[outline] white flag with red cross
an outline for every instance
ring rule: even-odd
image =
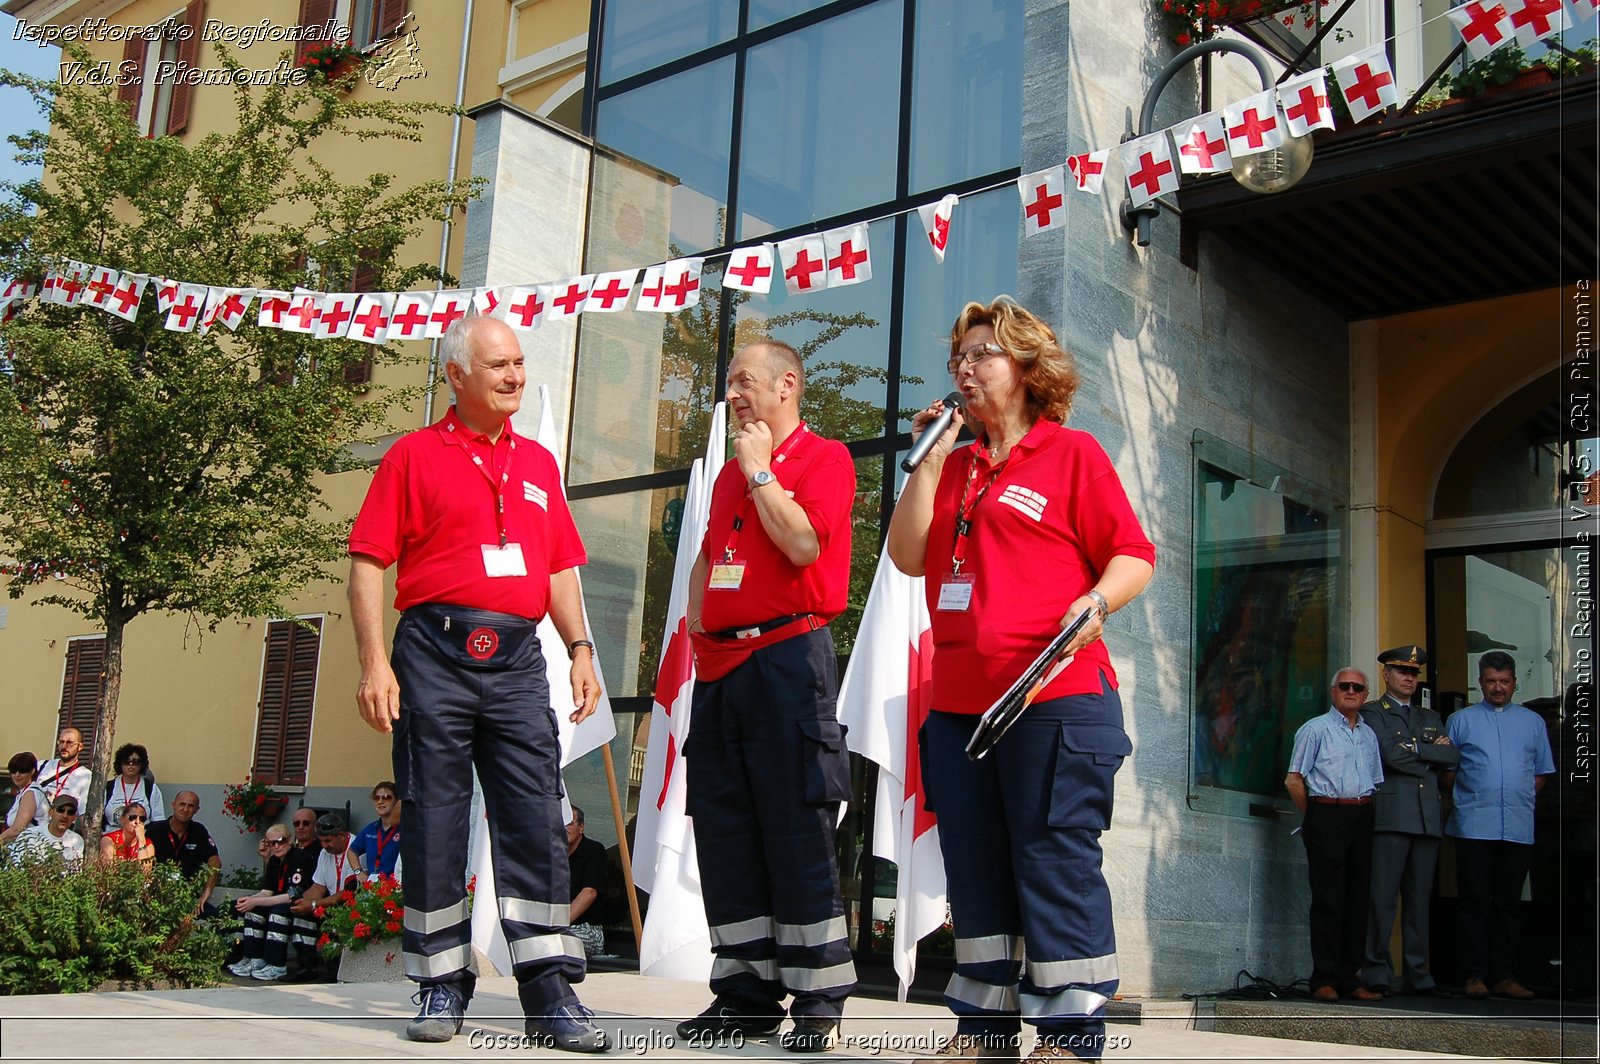
[[[551,297],[545,313],[546,322],[574,318],[582,314],[594,280],[593,275],[583,275],[573,278],[569,278],[551,285]]]
[[[1041,171],[1024,175],[1016,181],[1022,206],[1024,235],[1031,235],[1063,226],[1067,220],[1064,204],[1065,174],[1064,164]]]
[[[872,273],[867,223],[863,222],[825,232],[823,236],[827,270],[827,288],[835,288],[858,284],[871,279]]]
[[[360,295],[346,334],[346,338],[370,344],[383,344],[387,338],[396,295],[388,292],[367,292]]]
[[[37,285],[20,279],[10,279],[0,293],[0,300],[10,301],[34,298],[37,294]]]
[[[792,294],[799,294],[821,290],[827,287],[826,247],[822,234],[811,234],[780,241],[777,246],[778,257],[788,291]]]
[[[428,338],[441,338],[451,325],[468,315],[473,309],[472,300],[474,294],[472,290],[442,290],[434,293],[429,319],[424,335]]]
[[[161,314],[166,314],[176,301],[180,282],[163,277],[157,276],[152,278],[156,285],[156,295],[158,310]]]
[[[915,974],[918,941],[943,925],[947,910],[946,880],[935,815],[927,809],[917,735],[931,707],[933,645],[922,577],[909,577],[895,566],[884,550],[865,606],[856,643],[838,693],[838,718],[847,727],[848,748],[879,765],[873,853],[897,864],[893,964],[900,981],[900,1000],[904,1001]],[[863,919],[877,919],[876,914],[863,913]]]
[[[291,296],[288,292],[276,290],[263,290],[259,292],[258,327],[271,328],[281,328],[290,305]]]
[[[505,320],[514,330],[527,331],[537,329],[543,321],[549,302],[550,286],[544,285],[515,286],[508,290],[503,305],[505,309]]]
[[[1561,0],[1502,0],[1519,45],[1527,48],[1571,27],[1576,23],[1570,17]]]
[[[116,285],[107,302],[106,312],[131,322],[136,318],[144,290],[150,279],[147,275],[128,272],[119,275]]]
[[[929,242],[930,247],[937,261],[942,264],[948,246],[950,227],[954,210],[958,202],[958,196],[950,193],[936,203],[919,206],[917,210]]]
[[[1575,26],[1600,12],[1600,0],[1566,0],[1566,6],[1570,24]]]
[[[203,313],[202,331],[206,331],[219,324],[230,331],[235,331],[245,318],[250,304],[256,296],[256,290],[252,288],[224,288],[213,288],[208,291],[207,305]]]
[[[1069,156],[1066,161],[1067,170],[1072,176],[1075,188],[1079,191],[1093,195],[1099,195],[1103,187],[1105,167],[1110,154],[1110,149],[1101,149],[1085,153]]]
[[[667,607],[661,658],[656,679],[636,828],[634,883],[651,895],[640,947],[640,973],[651,976],[702,981],[709,977],[712,959],[692,825],[686,813],[684,766],[679,755],[688,732],[695,670],[687,619],[689,583],[708,523],[712,485],[726,460],[726,403],[716,404],[704,456],[693,463],[678,537],[673,580]]]
[[[1337,60],[1332,65],[1333,72],[1352,118],[1357,123],[1386,108],[1398,104],[1398,90],[1384,44],[1380,43]]]
[[[495,314],[503,295],[503,290],[497,287],[489,286],[480,286],[475,289],[472,298],[472,305],[479,315],[487,317]]]
[[[167,315],[164,328],[171,331],[192,332],[201,319],[209,293],[207,286],[183,283],[179,283],[176,297]]]
[[[595,275],[582,309],[582,313],[615,313],[626,309],[640,270],[632,269],[622,271],[608,272]]]
[[[60,263],[47,273],[40,298],[41,302],[59,305],[76,305],[84,292],[84,275],[87,269],[85,264],[69,260]]]
[[[109,267],[94,265],[89,268],[86,276],[85,287],[81,300],[83,304],[107,311],[110,298],[115,289],[120,275],[119,271]]]
[[[1456,29],[1465,45],[1468,56],[1474,60],[1481,58],[1514,39],[1515,33],[1504,4],[1493,0],[1471,0],[1445,12],[1447,18]]]
[[[1289,137],[1304,137],[1313,130],[1335,128],[1335,118],[1328,96],[1325,67],[1318,67],[1308,73],[1289,79],[1278,86],[1278,97]]]
[[[649,267],[641,284],[635,309],[642,311],[672,313],[695,306],[699,303],[704,259],[699,257],[673,260],[666,263]]]
[[[1285,138],[1282,115],[1278,112],[1277,95],[1273,90],[1268,90],[1224,106],[1223,111],[1224,127],[1230,155],[1235,158],[1265,153],[1281,146]]]
[[[320,318],[323,293],[297,287],[292,294],[280,328],[288,332],[310,335],[316,331]]]
[[[397,292],[389,324],[388,340],[414,340],[427,338],[435,293],[431,291]]]
[[[1170,131],[1176,147],[1181,173],[1209,174],[1227,171],[1232,167],[1223,126],[1222,111],[1212,111],[1173,126]]]
[[[314,336],[319,339],[336,339],[345,337],[349,329],[356,307],[360,300],[361,293],[329,293],[324,296]]]
[[[1160,195],[1177,191],[1181,182],[1181,176],[1174,158],[1171,140],[1166,131],[1162,131],[1119,144],[1119,157],[1133,206],[1141,206]]]
[[[731,254],[723,274],[722,287],[762,294],[769,292],[773,277],[774,261],[774,246],[770,242],[752,246],[737,248]]]

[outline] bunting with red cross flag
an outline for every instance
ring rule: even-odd
[[[1569,18],[1573,26],[1600,12],[1600,0],[1566,0]]]
[[[700,298],[703,257],[674,260],[647,268],[634,309],[641,311],[671,313],[697,305]]]
[[[277,290],[263,290],[259,292],[258,327],[273,328],[281,328],[290,304],[290,293]]]
[[[1064,164],[1026,175],[1016,180],[1022,207],[1024,235],[1031,235],[1064,226],[1066,219],[1064,203],[1065,175]]]
[[[754,246],[738,248],[732,252],[723,274],[722,287],[762,294],[769,293],[774,270],[774,246],[770,243],[762,243]]]
[[[1460,6],[1449,9],[1444,14],[1459,33],[1469,57],[1474,60],[1482,58],[1515,38],[1515,33],[1504,5],[1490,0],[1470,0]]]
[[[346,336],[349,339],[371,344],[383,344],[387,339],[390,321],[396,297],[395,293],[370,292],[362,293],[356,305]]]
[[[1288,136],[1302,137],[1317,129],[1331,129],[1335,127],[1335,118],[1328,96],[1325,68],[1319,67],[1309,72],[1287,80],[1278,86],[1278,97]]]
[[[1103,187],[1105,167],[1110,155],[1110,149],[1102,149],[1070,156],[1066,160],[1067,171],[1072,175],[1075,187],[1078,191],[1093,195],[1099,195]]]
[[[323,293],[297,287],[292,294],[280,328],[288,332],[310,335],[315,332],[320,318],[321,301]]]
[[[1223,111],[1224,128],[1230,155],[1235,158],[1264,153],[1280,147],[1285,139],[1282,120],[1278,110],[1276,93],[1271,89],[1224,106]]]
[[[360,299],[360,293],[329,293],[323,297],[320,314],[314,336],[319,339],[338,339],[346,336],[357,305]]]
[[[426,329],[424,334],[426,338],[441,338],[447,329],[458,320],[467,316],[472,309],[473,292],[469,290],[442,290],[435,293]]]
[[[779,242],[777,248],[779,263],[782,270],[787,290],[793,295],[824,289],[827,285],[826,250],[822,234],[809,234]]]
[[[1571,19],[1561,0],[1501,0],[1504,6],[1517,40],[1522,47],[1527,48],[1573,26],[1575,20]]]
[[[936,203],[919,206],[917,211],[929,241],[930,247],[937,261],[942,264],[948,246],[950,227],[954,210],[959,200],[955,194],[949,194]]]
[[[144,290],[149,280],[147,275],[129,272],[125,272],[119,275],[116,285],[107,303],[106,312],[125,320],[132,321],[136,318]]]
[[[491,286],[480,286],[473,291],[472,304],[479,315],[487,317],[495,314],[502,297],[502,289]]]
[[[1332,70],[1353,120],[1357,123],[1386,108],[1398,104],[1398,90],[1384,44],[1380,43],[1361,50],[1332,63]]]
[[[120,276],[119,271],[109,267],[94,265],[89,268],[81,303],[102,310],[108,309],[108,302]]]
[[[871,279],[872,274],[868,233],[869,223],[864,222],[832,230],[823,234],[827,271],[826,287],[833,288],[857,284]]]
[[[1223,127],[1222,111],[1212,111],[1173,126],[1170,131],[1177,148],[1179,166],[1182,173],[1197,174],[1209,174],[1227,171],[1231,168],[1231,160]]]
[[[1122,143],[1119,147],[1119,155],[1133,206],[1142,206],[1159,195],[1174,192],[1178,189],[1181,179],[1167,131],[1163,130],[1149,135]]]
[[[152,278],[156,285],[156,295],[158,311],[162,314],[168,313],[176,301],[180,282],[159,276]]]
[[[164,327],[169,331],[190,332],[194,330],[203,313],[209,292],[208,286],[179,283],[177,294],[167,315]]]
[[[59,305],[77,305],[84,290],[84,275],[87,270],[86,265],[72,260],[66,260],[47,274],[40,298],[41,302]]]
[[[397,293],[389,324],[388,341],[426,339],[435,294],[430,291]]]
[[[505,320],[514,330],[529,331],[536,329],[542,324],[549,302],[550,286],[546,285],[513,286],[508,291],[503,304],[505,308]]]
[[[639,274],[637,269],[609,272],[595,275],[587,297],[582,308],[582,313],[616,313],[626,308]]]
[[[256,290],[252,288],[221,288],[209,289],[202,330],[207,330],[219,324],[230,331],[236,331],[245,318],[250,304],[256,296]]]
[[[593,275],[583,275],[558,282],[551,286],[551,297],[544,316],[548,322],[574,318],[583,313],[584,305],[588,298],[594,279]]]

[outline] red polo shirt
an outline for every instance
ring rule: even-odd
[[[424,602],[446,603],[541,620],[548,610],[550,575],[585,563],[586,555],[565,498],[557,464],[546,448],[513,432],[508,422],[496,443],[464,426],[453,408],[438,423],[400,438],[382,459],[350,535],[349,553],[372,556],[385,567],[398,563],[395,606],[399,611]],[[482,548],[499,544],[501,532],[495,511],[503,496],[506,542],[521,544],[526,576],[488,578]]]
[[[936,492],[925,563],[925,588],[934,642],[933,707],[956,713],[980,713],[988,709],[1044,648],[1073,601],[1090,589],[1113,556],[1128,555],[1154,562],[1156,550],[1143,531],[1107,454],[1090,434],[1041,420],[1018,442],[971,513],[962,572],[973,577],[972,601],[966,611],[938,610],[940,588],[951,572],[958,509],[964,495],[975,496],[989,481],[994,468],[978,443],[957,449],[945,463]],[[1102,674],[1113,689],[1118,685],[1104,641],[1097,640],[1078,652],[1070,665],[1038,695],[1042,699],[1100,692]],[[970,491],[967,477],[976,462]]]
[[[735,560],[746,564],[741,585],[737,590],[706,589],[702,602],[701,624],[708,632],[753,625],[782,616],[813,613],[828,621],[844,610],[847,600],[850,564],[850,517],[856,484],[854,465],[845,445],[797,428],[805,434],[772,469],[778,483],[758,489],[764,491],[784,490],[801,506],[818,538],[820,555],[812,565],[794,566],[766,533],[736,459],[723,466],[714,484],[707,533],[701,545],[712,567],[724,558],[735,517],[744,515],[736,541]]]

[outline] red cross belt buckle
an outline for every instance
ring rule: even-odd
[[[474,630],[468,634],[465,645],[467,653],[476,660],[485,661],[491,658],[497,652],[499,641],[497,633],[489,628],[481,627]]]

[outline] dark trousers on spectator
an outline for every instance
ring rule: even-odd
[[[1302,836],[1307,854],[1311,903],[1309,923],[1313,970],[1310,982],[1312,991],[1327,985],[1346,991],[1357,985],[1357,972],[1363,965],[1368,914],[1374,810],[1372,804],[1356,805],[1323,804],[1311,799],[1303,821]]]
[[[287,952],[292,930],[288,904],[277,906],[258,908],[244,915],[244,925],[242,943],[242,957],[246,959],[260,958],[270,965],[281,967],[286,966]]]
[[[1519,927],[1522,886],[1528,874],[1533,846],[1509,841],[1455,838],[1456,864],[1465,976],[1491,983],[1513,977],[1514,946]]]

